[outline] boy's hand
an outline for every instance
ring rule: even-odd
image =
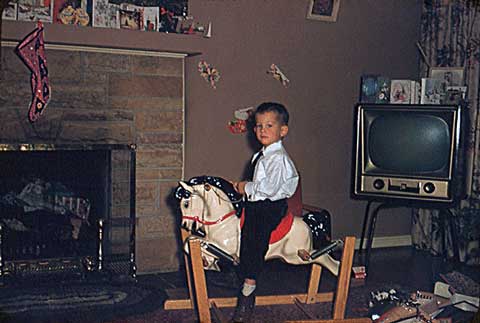
[[[247,182],[246,181],[242,181],[240,182],[236,182],[234,185],[235,190],[239,193],[243,195],[245,194],[245,186]]]

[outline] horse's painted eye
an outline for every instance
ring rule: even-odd
[[[205,190],[208,191],[212,188],[211,187],[209,184],[205,184],[204,187]]]
[[[187,200],[186,199],[183,203],[184,208],[188,208],[189,206],[189,201]]]

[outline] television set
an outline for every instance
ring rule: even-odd
[[[463,195],[459,169],[459,156],[461,152],[461,138],[462,110],[461,106],[451,105],[387,104],[366,104],[360,103],[355,106],[353,159],[352,194],[353,198],[386,201],[430,203],[444,205],[454,205]]]

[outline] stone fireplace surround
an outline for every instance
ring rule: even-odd
[[[32,124],[27,121],[28,107],[31,99],[30,72],[13,51],[17,43],[3,41],[2,46],[2,59],[0,73],[0,109],[2,116],[0,127],[0,143],[20,144],[103,145],[136,145],[135,236],[137,273],[161,272],[177,270],[179,265],[177,235],[178,231],[175,207],[170,204],[171,191],[183,177],[184,133],[184,60],[187,54],[164,53],[160,52],[46,44],[46,54],[53,97],[39,120]]]

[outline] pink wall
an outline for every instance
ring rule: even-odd
[[[247,106],[255,106],[263,101],[272,100],[284,103],[291,113],[290,132],[285,144],[302,175],[304,201],[327,208],[333,214],[333,230],[336,237],[348,234],[360,236],[365,202],[349,199],[353,107],[358,98],[360,74],[365,73],[377,73],[396,78],[417,78],[419,74],[419,56],[414,43],[419,39],[421,0],[365,0],[361,1],[341,0],[337,22],[331,23],[305,19],[308,0],[190,0],[190,13],[201,22],[212,22],[212,38],[206,39],[199,36],[191,36],[51,25],[46,25],[46,41],[119,47],[146,48],[157,50],[202,53],[186,59],[186,118],[185,177],[206,174],[238,179],[253,150],[249,145],[246,136],[230,134],[225,127],[235,109]],[[410,231],[410,213],[408,209],[397,209],[379,217],[376,236],[407,235]],[[197,64],[202,58],[220,70],[221,78],[215,91],[197,73]],[[4,22],[3,39],[20,39],[34,28],[32,23]],[[271,62],[280,66],[292,83],[286,89],[266,73]]]

